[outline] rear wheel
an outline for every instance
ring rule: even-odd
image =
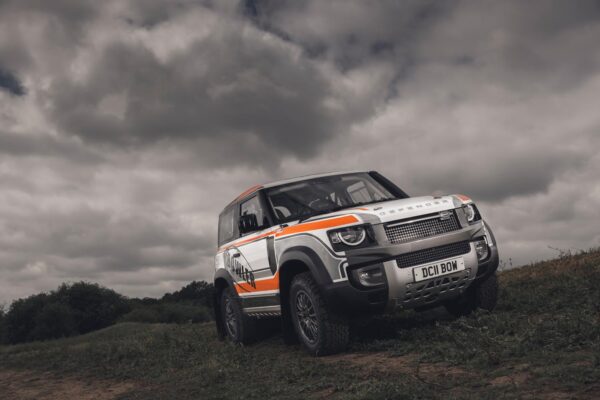
[[[221,319],[222,317],[224,331],[229,340],[235,343],[249,344],[255,340],[257,332],[256,321],[244,314],[238,299],[230,288],[226,288],[222,293],[221,298]]]
[[[349,325],[347,319],[331,313],[328,309],[311,274],[307,272],[298,275],[293,279],[290,289],[290,304],[292,320],[296,334],[307,351],[312,355],[319,356],[336,353],[344,350],[347,346],[349,339]]]
[[[497,303],[498,293],[498,283],[496,274],[494,273],[484,280],[468,288],[466,292],[460,297],[450,301],[445,304],[447,311],[455,316],[462,316],[469,315],[477,309],[483,309],[491,312],[495,307]]]

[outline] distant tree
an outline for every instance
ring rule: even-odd
[[[212,299],[214,289],[213,285],[203,281],[193,281],[175,292],[166,294],[160,299],[149,298],[137,299],[128,299],[112,290],[93,283],[81,282],[60,285],[57,289],[48,293],[41,293],[14,301],[7,310],[0,308],[0,343],[18,343],[67,337],[86,333],[106,327],[120,321],[170,323],[204,322],[213,318]]]
[[[6,326],[5,319],[6,321],[5,314],[5,308],[4,304],[0,304],[0,344],[4,344],[8,341],[7,337]]]
[[[206,307],[199,305],[194,305],[182,303],[165,303],[139,307],[122,317],[120,321],[127,322],[162,323],[194,323],[210,321],[212,316]]]
[[[131,308],[126,298],[110,289],[101,287],[97,284],[80,282],[72,284],[63,284],[56,290],[49,293],[43,293],[14,301],[10,307],[4,318],[8,342],[17,343],[35,340],[42,340],[77,335],[100,329],[115,323],[119,317],[129,312]]]
[[[192,281],[192,282],[183,287],[179,290],[172,293],[168,293],[163,296],[161,300],[164,302],[187,302],[195,304],[200,304],[210,308],[212,307],[212,301],[214,289],[214,285],[203,281]]]
[[[36,318],[46,304],[50,302],[50,295],[46,293],[41,293],[22,299],[15,300],[11,305],[5,317],[5,321],[8,343],[17,343],[35,340],[32,334],[36,326]]]
[[[59,302],[72,308],[76,323],[77,331],[81,334],[103,328],[112,324],[122,315],[130,311],[131,308],[126,298],[112,290],[99,286],[100,285],[84,282],[79,282],[70,285],[66,284],[62,284],[54,294]]]
[[[80,333],[77,329],[77,323],[76,319],[78,314],[68,305],[57,302],[53,302],[45,305],[35,316],[34,321],[34,326],[28,337],[29,340],[43,340],[74,336]]]

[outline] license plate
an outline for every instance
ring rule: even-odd
[[[450,259],[428,264],[424,264],[413,268],[414,281],[416,282],[441,276],[464,270],[465,269],[464,260],[461,256],[458,258]]]

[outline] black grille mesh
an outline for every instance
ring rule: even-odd
[[[390,226],[401,221],[395,221],[387,225],[385,229],[389,242],[395,244],[409,242],[415,240],[429,237],[461,229],[455,213],[452,211],[448,219],[442,220],[438,217],[439,214],[430,215],[432,218],[396,226]]]
[[[470,250],[470,245],[468,241],[464,241],[426,249],[425,249],[401,255],[396,259],[398,267],[405,268],[426,263],[444,259],[468,253]]]

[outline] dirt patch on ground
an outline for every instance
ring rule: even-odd
[[[530,374],[526,372],[520,372],[509,375],[501,376],[495,378],[490,381],[490,385],[494,386],[513,385],[517,386],[521,386],[530,378]]]
[[[138,386],[136,383],[94,379],[92,380],[60,376],[46,372],[4,370],[0,370],[0,391],[2,400],[53,400],[57,399],[66,400],[111,400],[134,389]]]
[[[326,363],[332,363],[341,362],[360,367],[368,371],[389,372],[403,373],[412,375],[422,380],[431,375],[447,377],[465,377],[472,374],[459,367],[454,366],[450,366],[444,363],[427,363],[421,362],[418,356],[413,354],[398,356],[394,356],[384,353],[350,353],[332,356],[320,359]]]
[[[417,358],[412,355],[392,357],[383,353],[348,353],[325,357],[320,359],[322,361],[326,363],[336,363],[340,362],[346,365],[358,366],[365,369],[372,370],[384,370],[405,373],[409,373],[414,372],[416,366]]]

